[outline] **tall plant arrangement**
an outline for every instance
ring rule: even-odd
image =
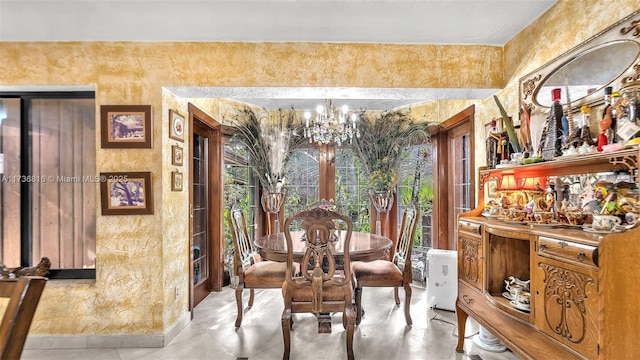
[[[248,160],[262,187],[268,192],[276,193],[282,191],[286,181],[285,166],[289,159],[291,151],[306,141],[300,134],[298,121],[294,110],[281,110],[270,112],[264,109],[258,112],[248,107],[240,109],[231,122],[235,130],[233,138],[243,144],[248,152]]]
[[[398,173],[403,153],[411,144],[421,139],[425,141],[429,137],[427,129],[430,124],[426,122],[417,122],[410,116],[410,108],[378,113],[368,112],[361,112],[360,137],[353,139],[353,146],[366,174],[369,179],[369,187],[375,191],[383,191],[394,188],[399,180]]]
[[[361,112],[360,137],[354,137],[353,146],[366,174],[369,179],[369,197],[376,211],[376,233],[380,236],[382,232],[381,219],[381,213],[387,213],[392,207],[394,199],[394,189],[399,179],[399,169],[403,153],[413,142],[421,138],[425,141],[428,137],[427,128],[429,124],[425,122],[417,123],[410,115],[410,109],[401,109],[401,110],[381,112]]]

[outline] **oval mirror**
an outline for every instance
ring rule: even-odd
[[[577,101],[605,87],[622,74],[631,66],[640,52],[640,46],[637,42],[629,41],[620,41],[603,44],[600,46],[588,49],[570,60],[564,65],[552,72],[541,84],[534,95],[535,100],[541,107],[550,107],[552,103],[551,94],[552,89],[561,88],[561,103],[566,104],[568,97],[566,91],[568,87],[571,103]]]
[[[640,85],[640,40],[638,24],[640,24],[640,10],[637,10],[573,48],[520,79],[520,103],[531,111],[531,115],[544,114],[548,112],[552,103],[551,98],[551,90],[555,88],[561,88],[561,101],[562,105],[567,105],[567,96],[566,87],[568,87],[573,112],[578,113],[581,106],[586,105],[594,109],[604,104],[604,89],[610,85],[615,92],[627,87],[636,87]]]

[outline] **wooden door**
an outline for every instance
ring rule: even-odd
[[[222,141],[219,123],[189,103],[190,135],[190,177],[191,181],[190,196],[191,221],[190,225],[191,243],[191,297],[190,308],[192,309],[212,291],[220,291],[223,283],[223,242],[222,175]]]
[[[440,124],[437,132],[432,135],[434,154],[434,206],[433,217],[434,235],[433,248],[456,250],[457,246],[457,215],[475,208],[475,185],[473,171],[475,165],[474,156],[474,107],[473,105]]]

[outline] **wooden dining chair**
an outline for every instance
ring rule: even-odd
[[[237,305],[237,315],[235,326],[240,328],[243,317],[243,290],[246,288],[250,290],[250,294],[248,307],[252,307],[254,302],[254,289],[280,289],[285,279],[285,270],[287,263],[263,260],[248,233],[245,216],[241,207],[238,203],[234,203],[229,212],[229,221],[231,225],[232,234],[234,242],[234,274],[239,277],[235,292]],[[296,266],[294,273],[298,271]]]
[[[27,276],[8,279],[0,279],[0,297],[9,299],[7,303],[2,321],[0,325],[0,359],[20,359],[29,330],[37,307],[47,279],[43,277]]]
[[[323,208],[314,208],[296,213],[287,219],[284,226],[287,249],[287,264],[285,281],[282,287],[284,306],[282,317],[282,326],[284,345],[284,354],[283,359],[289,359],[291,343],[290,332],[292,325],[292,313],[312,313],[318,315],[322,313],[337,312],[343,312],[342,323],[346,331],[346,341],[347,359],[354,360],[353,341],[355,322],[355,314],[352,303],[353,290],[351,281],[349,248],[353,227],[352,221],[348,217]],[[306,235],[306,249],[301,264],[310,264],[304,267],[300,275],[295,275],[291,270],[294,258],[291,230],[292,224],[300,224]],[[343,258],[344,270],[337,270],[335,256],[331,251],[330,241],[330,233],[335,230],[336,220],[344,224],[343,232],[345,237]]]
[[[391,261],[387,260],[376,260],[369,262],[352,262],[351,268],[355,284],[356,320],[356,324],[359,325],[362,319],[362,287],[394,287],[395,304],[400,305],[399,292],[399,287],[403,287],[405,292],[405,316],[407,325],[412,325],[412,320],[410,314],[410,303],[412,291],[410,285],[412,281],[412,269],[411,254],[416,227],[419,216],[419,212],[413,203],[404,209],[400,232],[394,247],[393,257]]]

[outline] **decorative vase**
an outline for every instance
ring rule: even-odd
[[[376,191],[372,189],[369,189],[368,194],[373,205],[376,211],[376,234],[381,236],[381,224],[380,213],[387,213],[392,207],[394,199],[393,191],[389,189],[381,191]]]
[[[280,232],[279,222],[278,215],[283,204],[286,196],[286,191],[270,192],[265,189],[263,192],[261,199],[261,202],[263,209],[267,214],[268,218],[268,233],[271,234]],[[271,214],[275,214],[274,228],[272,232],[271,225]]]

